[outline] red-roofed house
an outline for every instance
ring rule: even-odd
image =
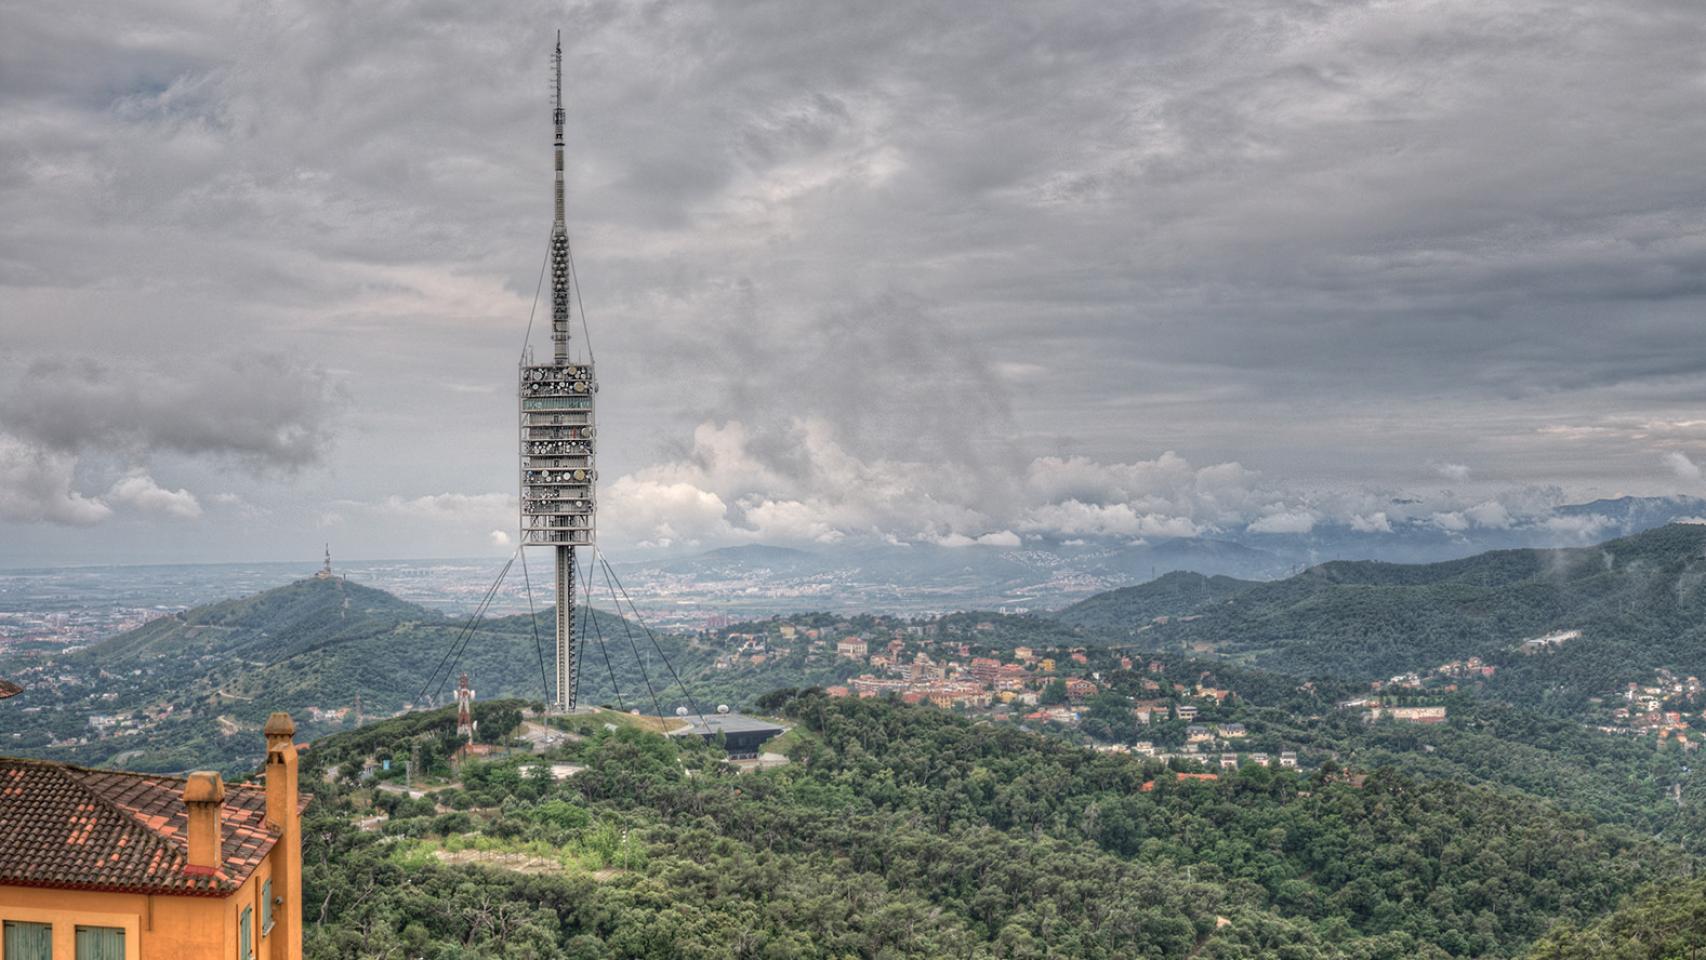
[[[301,960],[300,814],[308,799],[298,793],[295,727],[287,715],[275,712],[266,725],[267,756],[265,786],[225,785],[217,773],[200,771],[185,778],[90,769],[43,761],[0,757],[0,959],[6,960],[154,960]]]

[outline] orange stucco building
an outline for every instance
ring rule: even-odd
[[[287,714],[274,713],[266,725],[267,756],[264,787],[224,784],[217,773],[203,772],[180,778],[90,769],[36,760],[0,758],[0,960],[301,960],[301,814],[307,799],[298,792],[298,761],[293,724]]]

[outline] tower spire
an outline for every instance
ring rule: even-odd
[[[569,319],[569,264],[565,209],[564,148],[565,111],[562,106],[562,51],[560,29],[552,58],[554,93],[554,107],[553,111],[555,175],[554,220],[551,237],[550,258],[552,278],[552,335],[555,364],[562,365],[568,361]]]

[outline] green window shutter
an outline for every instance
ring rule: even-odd
[[[274,924],[274,910],[272,890],[272,883],[270,878],[263,883],[262,890],[262,922],[261,931],[263,935],[269,933]]]
[[[76,960],[125,960],[124,930],[120,928],[97,927],[80,925],[75,928],[75,948]]]
[[[253,960],[252,939],[252,907],[245,906],[241,912],[240,929],[239,960]]]
[[[52,924],[5,921],[3,927],[3,949],[5,960],[52,960]]]

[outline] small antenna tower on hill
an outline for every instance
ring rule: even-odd
[[[465,736],[468,743],[473,743],[475,726],[471,713],[471,708],[475,692],[469,687],[469,678],[466,673],[462,673],[459,678],[459,684],[456,692],[457,712],[457,736]]]

